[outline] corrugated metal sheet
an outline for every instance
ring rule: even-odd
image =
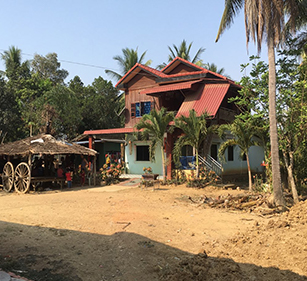
[[[187,82],[178,83],[167,85],[151,88],[146,89],[140,92],[140,94],[149,94],[165,92],[179,90],[185,89],[189,89],[193,86],[192,85],[201,81],[200,79],[196,80]]]
[[[120,134],[131,133],[137,130],[133,128],[113,128],[115,129],[110,129],[94,130],[84,131],[83,135],[95,135],[102,134],[100,135],[109,134]]]
[[[206,112],[211,116],[215,116],[228,90],[230,85],[228,84],[207,84],[198,91],[186,97],[178,112],[176,117],[182,116],[180,115],[188,116],[190,110],[194,109],[197,113],[199,115]]]

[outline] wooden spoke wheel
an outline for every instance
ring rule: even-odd
[[[25,193],[29,190],[30,186],[31,178],[31,171],[29,165],[26,163],[22,162],[16,167],[15,172],[15,180],[14,184],[15,186],[15,190],[19,193]]]
[[[11,162],[8,162],[4,165],[2,177],[3,188],[6,192],[10,192],[13,186],[14,182],[14,168]]]

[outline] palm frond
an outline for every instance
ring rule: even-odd
[[[242,8],[244,4],[244,1],[242,0],[226,0],[225,3],[225,7],[220,24],[215,42],[217,42],[222,34],[226,29],[230,27],[233,22],[235,17]]]
[[[219,159],[223,160],[224,162],[225,160],[225,152],[228,147],[237,145],[237,142],[233,139],[229,139],[231,140],[228,140],[222,143],[219,148],[218,155]]]

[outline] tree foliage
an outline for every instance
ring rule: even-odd
[[[46,79],[50,79],[50,80],[54,85],[57,84],[63,84],[68,75],[68,71],[64,69],[60,69],[61,64],[58,60],[57,55],[56,53],[50,53],[45,56],[43,56],[36,54],[35,53],[34,58],[31,63],[32,71],[32,72],[37,74],[39,78]]]
[[[163,173],[163,177],[164,183],[166,180],[165,169],[166,163],[164,153],[165,144],[164,139],[164,134],[168,131],[169,127],[169,123],[173,120],[174,116],[174,112],[168,112],[164,107],[160,111],[152,110],[149,114],[145,114],[140,121],[136,126],[136,130],[141,130],[140,133],[143,139],[146,140],[149,138],[150,142],[150,148],[149,150],[151,159],[154,160],[155,156],[156,147],[159,145],[161,148],[162,161]]]
[[[294,31],[297,26],[296,19],[299,12],[299,1],[287,0],[259,0],[255,1],[239,0],[225,0],[225,6],[217,36],[216,41],[218,41],[220,36],[226,29],[230,27],[237,13],[242,9],[244,10],[244,19],[247,45],[250,41],[250,38],[257,43],[258,52],[260,52],[263,41],[266,40],[268,50],[269,72],[269,97],[268,101],[269,107],[270,137],[271,150],[272,168],[272,173],[274,197],[275,204],[279,206],[284,206],[285,202],[283,197],[281,183],[279,156],[276,111],[276,79],[275,56],[275,48],[284,41],[285,27],[285,18],[287,17],[290,30]]]
[[[219,156],[222,160],[224,158],[224,154],[227,148],[231,146],[238,146],[240,149],[240,153],[241,159],[245,154],[248,168],[249,188],[250,192],[253,190],[252,185],[252,177],[250,163],[249,153],[249,149],[253,146],[259,145],[261,143],[257,139],[257,127],[253,124],[252,119],[244,120],[237,118],[230,124],[226,124],[219,126],[219,133],[221,137],[228,131],[232,136],[222,143],[219,149]]]
[[[183,134],[179,137],[175,143],[174,150],[174,161],[179,163],[179,157],[181,154],[182,147],[186,145],[192,146],[195,150],[196,162],[196,178],[200,177],[199,176],[199,161],[198,157],[199,153],[199,149],[210,133],[212,133],[214,129],[213,125],[209,127],[207,122],[208,114],[205,113],[199,116],[198,117],[195,110],[190,110],[188,117],[183,115],[175,119],[174,126],[182,131]]]
[[[74,77],[66,86],[64,80],[69,75],[67,71],[60,68],[60,64],[55,53],[51,53],[44,56],[36,55],[30,65],[28,61],[22,62],[21,54],[21,50],[13,46],[7,51],[3,52],[2,57],[4,61],[6,68],[1,74],[6,77],[0,77],[0,136],[5,136],[5,141],[11,141],[43,132],[52,134],[56,136],[63,136],[67,138],[73,138],[87,129],[95,129],[116,127],[120,126],[121,118],[117,115],[119,104],[117,91],[113,86],[111,82],[98,77],[91,85],[85,86],[79,77]]]
[[[295,201],[298,202],[297,185],[303,185],[306,176],[301,171],[307,171],[305,163],[302,158],[304,157],[302,153],[306,150],[306,144],[305,140],[307,136],[307,96],[306,98],[307,73],[305,64],[299,64],[297,57],[297,52],[295,48],[296,41],[289,41],[285,50],[278,52],[276,80],[277,90],[277,103],[276,109],[278,130],[279,146],[283,162],[283,168],[287,171],[288,177],[288,183],[292,192]],[[251,65],[252,69],[249,76],[242,77],[241,83],[244,87],[239,96],[233,99],[236,104],[242,111],[241,117],[246,120],[250,119],[255,120],[255,119],[262,120],[262,128],[263,132],[269,132],[269,117],[267,101],[268,101],[268,65],[262,61],[258,61],[258,57],[251,57]],[[266,162],[270,164],[270,154],[268,148],[266,154]],[[268,140],[268,134],[262,138]],[[271,145],[267,142],[266,149]],[[248,64],[242,67],[248,67]]]
[[[202,54],[205,50],[206,49],[202,47],[198,49],[194,57],[192,58],[190,53],[193,42],[189,44],[186,43],[188,42],[184,39],[179,46],[174,45],[173,43],[173,47],[168,46],[169,52],[170,52],[168,56],[168,62],[170,62],[176,58],[177,57],[179,57],[195,64],[202,67],[203,65],[203,60],[200,58]],[[164,63],[159,65],[156,67],[159,69],[165,68],[164,67],[168,64]]]
[[[112,70],[105,70],[105,72],[118,81],[119,80],[137,63],[144,64],[148,66],[150,65],[152,61],[150,60],[144,62],[146,53],[146,51],[144,52],[139,56],[138,52],[138,48],[135,49],[125,48],[123,49],[122,50],[122,57],[121,55],[117,55],[112,58],[116,61],[117,61],[120,68],[120,72],[119,73]]]

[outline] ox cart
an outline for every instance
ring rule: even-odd
[[[96,177],[96,169],[95,165],[97,152],[95,150],[87,148],[77,144],[68,143],[63,141],[59,141],[50,135],[46,134],[42,134],[37,136],[10,143],[0,145],[0,156],[5,157],[7,160],[3,168],[2,175],[2,179],[3,191],[10,192],[14,187],[16,192],[21,193],[25,193],[29,191],[31,185],[35,187],[37,183],[50,182],[56,182],[60,184],[62,189],[65,179],[63,178],[59,178],[54,175],[44,176],[36,176],[32,175],[32,170],[33,166],[32,159],[37,155],[77,155],[90,156],[94,157],[93,164],[94,180]],[[14,166],[13,161],[10,161],[11,158],[16,158],[23,159]]]

